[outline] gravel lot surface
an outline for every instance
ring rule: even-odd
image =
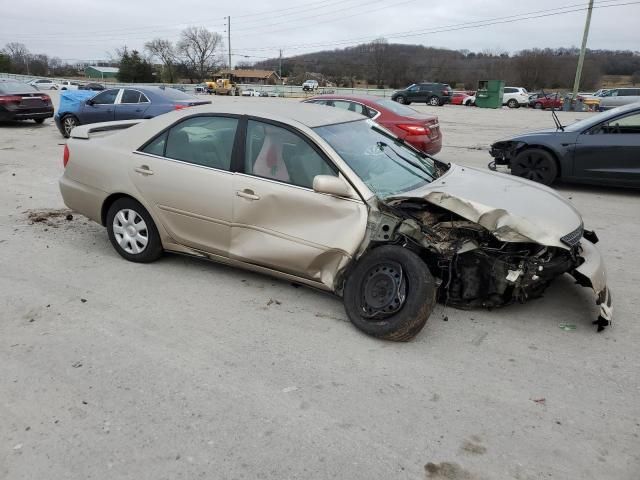
[[[421,334],[409,344],[393,344],[366,337],[350,325],[338,298],[266,277],[172,254],[151,265],[128,264],[110,246],[105,229],[75,214],[69,221],[56,184],[62,171],[62,138],[50,119],[40,127],[31,122],[0,125],[0,479],[325,479],[566,479],[633,480],[640,474],[640,297],[640,193],[629,191],[564,185],[558,188],[583,213],[586,226],[597,231],[613,291],[615,324],[599,335],[591,324],[598,314],[590,291],[560,278],[541,300],[491,311],[460,311],[439,305]],[[525,109],[484,110],[454,106],[436,108],[416,107],[439,115],[446,144],[439,157],[462,164],[485,167],[489,159],[488,144],[511,133],[553,125],[550,113]],[[588,114],[560,113],[563,123]],[[560,323],[575,325],[575,330],[562,330]]]

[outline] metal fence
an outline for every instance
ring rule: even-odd
[[[261,92],[270,93],[274,93],[279,96],[298,98],[303,98],[321,94],[365,95],[371,95],[383,97],[390,97],[394,90],[389,89],[367,88],[352,88],[320,87],[314,91],[303,91],[302,86],[294,85],[272,85],[250,84],[238,84],[239,90],[253,89]],[[106,82],[88,78],[81,81],[88,83],[91,82],[100,83],[108,87],[160,86],[173,87],[177,87],[191,93],[195,93],[195,84],[142,83]],[[49,78],[55,82],[60,82],[69,78],[42,77],[36,76],[2,73],[0,71],[0,78],[5,78],[14,79],[23,82],[28,82],[32,80],[39,79]]]

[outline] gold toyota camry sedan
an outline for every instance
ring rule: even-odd
[[[148,120],[119,121],[75,127],[64,150],[65,170],[59,185],[66,206],[105,226],[112,245],[123,258],[136,262],[154,262],[166,251],[182,253],[257,271],[333,292],[343,298],[347,314],[356,327],[375,337],[400,341],[410,340],[422,329],[438,299],[458,308],[492,308],[539,297],[555,278],[566,273],[593,290],[599,310],[595,323],[600,331],[610,322],[613,311],[596,233],[585,229],[580,214],[553,190],[520,178],[441,162],[417,150],[367,118],[337,108],[289,102],[227,100],[174,112]]]

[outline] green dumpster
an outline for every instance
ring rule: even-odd
[[[500,80],[479,80],[476,96],[476,106],[483,108],[498,108],[502,107],[505,82]]]

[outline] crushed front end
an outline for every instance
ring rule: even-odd
[[[516,232],[502,232],[500,236],[485,226],[422,199],[402,199],[379,203],[380,210],[370,220],[370,247],[382,243],[398,243],[416,252],[427,264],[431,272],[441,280],[438,295],[442,303],[463,309],[482,307],[493,308],[540,297],[553,280],[565,273],[572,274],[579,284],[593,289],[601,313],[595,323],[600,331],[612,321],[611,295],[606,285],[606,275],[601,256],[592,242],[598,240],[593,232],[584,232],[582,226],[566,235],[555,245],[546,245],[523,238],[513,241],[504,241],[504,236],[517,237]]]

